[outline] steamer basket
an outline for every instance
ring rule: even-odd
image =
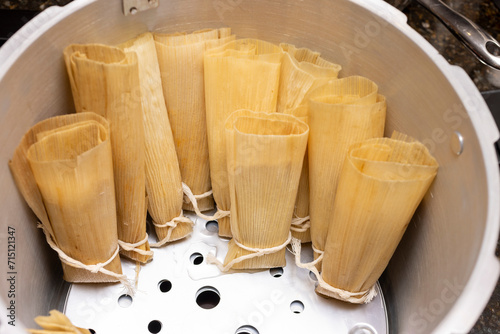
[[[499,171],[494,145],[499,135],[488,109],[476,88],[462,69],[450,65],[420,36],[407,25],[405,16],[383,2],[356,0],[316,1],[270,0],[161,0],[160,7],[125,16],[121,0],[78,0],[62,8],[52,7],[38,16],[15,35],[0,50],[0,161],[1,244],[7,249],[9,226],[15,228],[16,246],[15,269],[9,270],[5,256],[0,283],[0,306],[4,310],[15,300],[15,327],[8,325],[5,315],[0,320],[0,332],[15,333],[34,326],[33,318],[54,308],[66,311],[73,318],[89,319],[110,312],[110,321],[117,326],[140,313],[142,317],[164,317],[162,332],[256,333],[313,331],[317,333],[383,333],[388,328],[391,333],[466,333],[474,324],[486,304],[499,276],[499,261],[494,255],[499,229]],[[142,312],[119,313],[121,306],[116,306],[120,290],[119,286],[96,288],[91,285],[70,285],[63,282],[59,260],[46,244],[41,231],[36,229],[36,219],[17,190],[7,164],[24,133],[37,122],[48,117],[75,111],[61,52],[67,44],[96,42],[118,44],[148,30],[186,31],[230,25],[238,37],[254,37],[277,43],[286,42],[321,52],[324,58],[343,65],[342,76],[360,74],[377,82],[388,103],[387,135],[397,129],[418,139],[427,145],[440,163],[439,174],[416,214],[380,282],[385,301],[380,297],[368,308],[359,308],[315,296],[307,275],[289,263],[279,281],[267,272],[232,275],[217,275],[205,262],[197,272],[189,261],[189,254],[208,252],[223,248],[224,242],[210,234],[202,220],[198,219],[196,233],[189,239],[157,251],[158,258],[141,272],[144,282],[151,281],[155,290],[158,277],[171,275],[174,288],[177,281],[183,292],[163,300],[144,291]],[[301,292],[303,279],[312,294],[302,296],[308,300],[299,318],[289,319],[275,303],[272,314],[264,301],[273,301],[273,289],[283,289],[283,304],[289,314],[297,291]],[[194,302],[198,288],[217,285],[222,303],[212,310],[201,310]],[[261,311],[261,321],[238,317],[239,308],[249,313]],[[15,277],[15,298],[8,297],[10,275]],[[312,322],[315,315],[336,319],[338,327],[327,321]],[[259,292],[260,307],[250,302],[252,288]],[[126,262],[123,269],[130,274],[133,266]],[[95,331],[99,333],[126,332],[117,330]],[[140,332],[149,333],[145,322]],[[168,321],[177,324],[169,330]],[[139,333],[130,326],[130,333]],[[191,313],[191,303],[197,309]]]

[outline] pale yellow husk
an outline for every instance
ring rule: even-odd
[[[174,139],[183,182],[189,186],[194,195],[199,195],[209,192],[211,188],[206,122],[203,57],[206,50],[213,48],[234,40],[235,36],[230,34],[230,28],[221,28],[201,31],[190,34],[154,34],[161,74],[162,86]],[[213,209],[215,205],[212,194],[197,200],[198,208],[202,211]],[[186,210],[193,210],[192,204],[187,201],[182,207]]]
[[[224,122],[231,113],[239,109],[247,109],[271,113],[276,111],[277,96],[279,85],[279,80],[282,51],[278,46],[259,40],[246,39],[230,42],[221,47],[207,51],[204,58],[205,87],[207,128],[211,178],[214,198],[219,210],[229,211],[230,207],[230,198],[228,184],[224,129]],[[219,219],[219,235],[229,237],[231,233],[229,216]]]
[[[103,118],[93,113],[87,112],[50,118],[35,125],[24,135],[9,164],[18,188],[28,204],[36,214],[46,232],[60,250],[70,257],[88,266],[113,260],[103,268],[121,275],[121,264],[118,256],[113,257],[118,245],[117,227],[109,123]],[[68,265],[63,262],[64,279],[70,282],[113,282],[119,280],[103,273],[92,273],[88,270]]]
[[[292,236],[304,243],[311,242],[309,211],[309,165],[307,156],[308,154],[306,148],[299,184],[295,205],[291,228]],[[308,105],[306,104],[287,111],[287,113],[293,115],[303,122],[308,124]]]
[[[329,227],[322,268],[322,279],[333,287],[354,293],[367,291],[374,285],[386,267],[414,213],[436,175],[438,164],[423,144],[414,141],[396,132],[392,139],[386,138],[370,139],[351,146],[339,179],[332,219],[332,223]],[[340,299],[338,295],[324,289],[318,289],[318,292]]]
[[[331,80],[336,79],[342,66],[327,61],[320,57],[319,52],[314,52],[306,48],[296,48],[294,45],[283,43],[280,46],[284,52],[281,69],[277,108],[277,112],[281,112],[298,116],[303,121],[307,122],[307,111],[308,113],[307,97],[308,93]],[[309,226],[309,172],[308,159],[305,157],[295,207],[294,218],[292,225],[292,236],[304,242],[311,242]]]
[[[212,41],[216,44],[214,46],[220,43],[216,40],[223,40],[222,42],[229,42],[229,40],[225,40],[227,38],[234,39],[231,34],[231,28],[227,27],[226,28],[212,29],[211,28],[199,30],[192,33],[181,32],[169,33],[156,32],[154,35],[155,41],[168,46],[181,46],[199,42],[205,42]]]
[[[178,222],[176,226],[169,226],[161,227],[157,226],[171,221],[181,215],[182,210],[183,196],[181,174],[168,113],[163,93],[162,83],[154,39],[152,33],[145,33],[121,45],[126,52],[135,52],[138,58],[139,75],[143,117],[145,133],[145,161],[146,187],[148,198],[148,210],[153,220],[157,236],[159,240],[171,241],[181,239],[192,232],[192,224],[185,222]]]
[[[68,318],[62,313],[56,310],[52,310],[49,312],[50,316],[39,316],[34,319],[37,324],[44,329],[29,329],[28,332],[32,334],[92,334],[88,329],[79,328],[74,326]]]
[[[386,109],[385,98],[378,94],[378,85],[363,77],[355,76],[331,81],[310,93],[309,102],[309,119],[310,133],[308,147],[310,199],[310,213],[311,237],[314,249],[320,252],[324,250],[325,241],[329,226],[332,222],[333,208],[338,179],[348,149],[351,144],[370,138],[382,137],[384,132]],[[315,251],[315,256],[319,255]]]
[[[64,51],[64,56],[72,90],[77,113],[85,111],[92,111],[104,117],[109,121],[111,128],[111,139],[118,225],[118,236],[121,241],[132,245],[146,239],[146,214],[144,132],[137,57],[135,53],[125,53],[120,48],[96,44],[87,45],[70,45]],[[136,252],[122,249],[122,254],[140,262],[147,262],[152,255],[143,255]],[[144,251],[149,251],[149,245],[147,241],[136,248]]]
[[[320,57],[319,52],[314,52],[306,48],[296,48],[294,45],[283,43],[280,46],[284,52],[281,69],[277,108],[277,112],[290,113],[289,111],[304,103],[308,92],[326,83],[331,80],[336,79],[342,66],[330,62]]]
[[[233,238],[230,242],[224,265],[234,269],[253,269],[285,266],[285,248],[290,232],[290,227],[309,131],[308,126],[293,116],[275,113],[259,113],[248,110],[240,110],[230,115],[225,125],[226,135],[228,173],[231,202],[231,227]],[[262,250],[282,246],[279,250],[259,256],[256,252],[252,252],[239,247],[235,241],[247,247]],[[254,253],[254,258],[248,258],[240,262],[238,258]]]

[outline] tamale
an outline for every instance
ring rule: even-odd
[[[121,45],[126,52],[136,52],[138,63],[142,105],[142,116],[144,121],[146,190],[148,197],[148,210],[155,226],[155,230],[159,241],[158,246],[170,241],[181,239],[192,232],[192,222],[182,215],[183,194],[181,176],[178,160],[168,114],[163,93],[160,71],[153,37],[152,33],[145,33]]]
[[[336,79],[342,66],[327,61],[319,56],[321,55],[306,48],[296,48],[294,45],[283,43],[280,46],[284,52],[281,69],[277,108],[277,112],[284,113],[297,107],[305,101],[308,92],[309,92],[333,79]]]
[[[317,289],[319,293],[355,303],[368,302],[373,293],[374,285],[386,267],[405,231],[416,209],[436,176],[438,164],[424,145],[397,133],[391,138],[380,138],[367,140],[350,146],[339,180],[333,212],[332,223],[329,228],[322,265],[322,278],[326,284],[320,284]]]
[[[77,113],[85,111],[92,111],[104,117],[109,121],[111,128],[111,141],[113,156],[113,164],[118,225],[118,237],[122,246],[121,253],[130,258],[142,262],[148,261],[152,255],[150,251],[146,233],[146,199],[145,180],[144,127],[143,122],[137,57],[135,53],[126,53],[118,48],[96,44],[70,45],[64,51],[64,56],[72,90]]]
[[[277,112],[281,112],[295,115],[307,123],[307,111],[308,107],[306,97],[309,92],[333,79],[336,79],[342,66],[327,61],[320,57],[319,52],[314,52],[306,48],[296,48],[294,45],[283,43],[280,46],[284,52],[281,69],[277,108]],[[292,236],[304,242],[311,242],[311,237],[309,228],[310,224],[309,217],[309,176],[308,159],[305,157],[295,207],[294,217],[292,223]]]
[[[224,122],[231,113],[239,109],[247,109],[262,112],[275,112],[276,108],[282,50],[276,45],[258,40],[246,39],[230,42],[220,47],[205,52],[204,63],[207,131],[208,139],[211,181],[212,183],[213,195],[219,211],[228,211],[230,207],[230,198],[228,185],[225,141],[224,130]],[[227,237],[231,236],[230,222],[229,217],[218,218],[219,228],[219,235]]]
[[[154,34],[160,69],[163,92],[177,152],[182,180],[198,198],[197,203],[199,210],[203,211],[214,209],[213,197],[210,192],[211,188],[206,123],[203,59],[205,50],[224,44],[236,37],[230,34],[230,27],[221,29],[205,30],[188,34]],[[194,210],[192,203],[186,200],[183,206],[185,210]],[[205,197],[198,197],[202,194],[209,194]]]
[[[307,156],[307,147],[305,152],[297,194],[291,228],[292,236],[300,240],[304,243],[311,241],[310,228],[309,205],[309,167]],[[293,115],[303,122],[308,124],[308,119],[307,115],[308,111],[308,105],[306,104],[287,111],[289,114]]]
[[[239,110],[230,115],[225,124],[226,134],[228,176],[231,201],[231,227],[233,238],[229,243],[227,253],[222,270],[237,269],[255,269],[285,266],[285,248],[291,239],[290,227],[309,131],[308,126],[293,116],[284,114],[255,112],[248,110]]]
[[[56,310],[52,310],[49,312],[50,316],[39,316],[34,319],[37,324],[44,329],[32,329],[28,330],[29,333],[34,334],[91,334],[90,330],[77,327],[75,327],[67,317],[62,313]]]
[[[53,249],[57,251],[62,262],[65,280],[71,282],[114,282],[119,280],[127,284],[126,276],[122,275],[120,259],[117,255],[118,246],[117,225],[109,124],[103,117],[93,113],[84,113],[67,115],[50,118],[35,125],[23,137],[10,162],[10,167],[18,188],[28,204],[39,218],[49,244]]]
[[[214,41],[216,47],[220,42],[225,43],[230,41],[225,38],[235,39],[231,34],[231,28],[225,27],[227,28],[211,29],[204,29],[196,31],[192,33],[181,32],[171,33],[164,33],[160,31],[155,32],[154,37],[155,41],[165,45],[172,46],[181,46],[193,43],[202,42]],[[217,40],[221,40],[218,43]]]
[[[356,76],[331,81],[309,93],[309,120],[310,132],[308,148],[310,199],[310,225],[312,244],[316,257],[324,251],[324,245],[329,226],[332,220],[333,208],[338,178],[349,147],[352,144],[369,138],[382,137],[384,132],[386,109],[385,97],[378,94],[378,86],[367,78]]]

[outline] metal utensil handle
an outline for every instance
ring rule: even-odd
[[[447,28],[456,36],[463,41],[466,46],[473,52],[480,61],[496,69],[500,69],[500,57],[491,53],[488,49],[493,50],[495,49],[500,51],[500,43],[480,27],[470,20],[462,15],[456,12],[440,0],[416,0],[422,5],[431,12],[444,23]]]

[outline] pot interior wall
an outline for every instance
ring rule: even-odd
[[[471,275],[483,238],[486,222],[487,184],[482,152],[464,106],[443,74],[422,50],[395,27],[402,19],[397,13],[382,11],[377,15],[351,2],[322,0],[301,2],[268,0],[211,1],[177,0],[162,1],[158,9],[126,17],[122,14],[121,1],[113,0],[93,3],[62,19],[42,35],[24,52],[0,81],[0,122],[2,126],[0,160],[2,226],[16,227],[18,242],[18,319],[28,326],[33,326],[33,317],[60,305],[64,295],[60,266],[55,254],[46,245],[41,232],[36,229],[36,220],[18,192],[8,169],[7,163],[25,131],[37,122],[51,116],[74,111],[71,95],[62,57],[62,48],[71,43],[99,42],[111,44],[120,43],[146,30],[189,31],[208,27],[231,26],[238,37],[254,37],[278,43],[287,42],[322,52],[324,57],[343,66],[342,76],[357,74],[368,77],[379,84],[380,91],[388,100],[387,135],[396,129],[409,134],[428,145],[441,166],[438,176],[411,223],[382,281],[389,313],[389,325],[393,333],[422,333],[431,331],[446,315]],[[459,131],[467,141],[463,154],[457,157],[450,149],[450,141],[454,131]],[[446,288],[449,294],[429,316],[420,310],[429,308]],[[7,228],[2,227],[1,236],[3,242]]]

